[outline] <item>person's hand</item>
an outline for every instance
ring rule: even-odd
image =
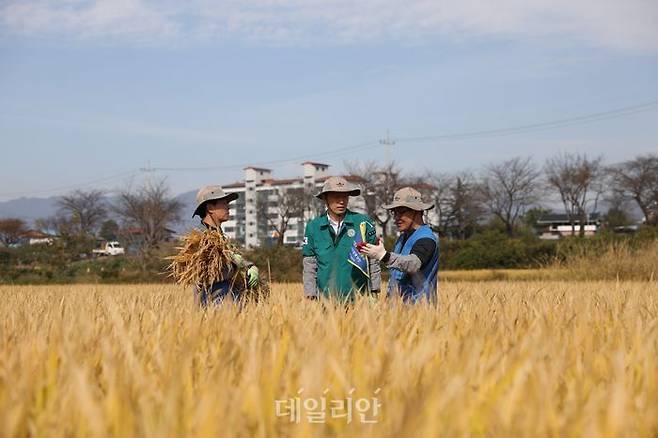
[[[386,252],[382,239],[379,239],[377,245],[370,244],[366,244],[360,247],[359,252],[371,258],[373,258],[379,261],[385,256]]]
[[[254,265],[247,270],[247,278],[249,287],[255,287],[259,282],[259,269]]]

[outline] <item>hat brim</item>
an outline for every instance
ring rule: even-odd
[[[211,201],[223,200],[224,198],[229,203],[238,199],[239,194],[234,192],[233,193],[229,193],[224,196],[215,198],[208,199],[204,201],[198,205],[193,213],[192,217],[197,216],[202,217],[202,211],[205,206],[205,204]]]
[[[319,199],[323,199],[323,195],[329,193],[347,193],[349,197],[350,196],[358,196],[362,193],[360,189],[356,189],[352,190],[344,190],[346,191],[333,190],[320,192],[314,196]]]
[[[387,210],[392,210],[399,207],[405,207],[417,211],[423,211],[430,210],[434,208],[434,203],[420,203],[416,204],[401,202],[394,202],[381,207]]]

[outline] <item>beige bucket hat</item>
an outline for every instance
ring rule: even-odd
[[[343,177],[329,177],[324,183],[320,192],[316,196],[317,198],[322,199],[322,195],[329,192],[347,193],[351,196],[360,196],[361,190],[357,186],[349,182]]]
[[[226,199],[228,203],[235,200],[239,197],[238,193],[225,193],[221,186],[215,185],[209,185],[201,188],[198,192],[196,196],[196,207],[194,211],[193,216],[197,215],[202,218],[202,208],[206,202],[214,200]]]
[[[382,206],[384,209],[391,210],[400,207],[406,207],[418,211],[430,210],[434,207],[433,203],[423,203],[421,193],[411,187],[405,187],[395,192],[392,204]]]

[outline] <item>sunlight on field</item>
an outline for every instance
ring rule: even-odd
[[[173,286],[0,286],[0,436],[172,436],[285,435],[416,436],[468,434],[517,435],[657,435],[658,427],[658,285],[654,282],[488,282],[451,282],[441,285],[439,309],[362,301],[348,310],[301,300],[301,285],[275,285],[270,300],[241,310],[229,304],[204,313],[195,307],[189,291]]]

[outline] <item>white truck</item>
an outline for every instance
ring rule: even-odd
[[[121,246],[119,242],[115,241],[105,241],[107,242],[102,242],[100,248],[95,249],[92,251],[93,255],[98,256],[112,256],[121,255],[125,254],[125,249]]]

